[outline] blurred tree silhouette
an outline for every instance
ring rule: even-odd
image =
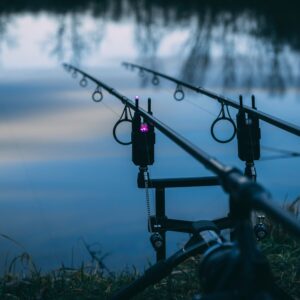
[[[298,8],[296,1],[287,0],[283,9],[282,1],[258,0],[247,1],[229,0],[204,0],[200,1],[186,0],[171,1],[147,0],[54,0],[41,1],[37,0],[2,0],[0,4],[0,49],[6,35],[8,25],[10,21],[10,16],[27,12],[34,14],[44,12],[54,16],[57,23],[56,32],[47,40],[51,45],[50,54],[56,56],[59,61],[65,59],[67,50],[71,52],[71,61],[78,65],[94,46],[99,46],[105,31],[105,25],[108,20],[119,22],[130,19],[135,21],[135,35],[136,45],[140,55],[140,61],[154,68],[160,65],[157,59],[157,52],[164,38],[170,31],[184,28],[189,29],[190,34],[184,46],[181,64],[180,77],[195,83],[203,84],[212,61],[213,48],[218,48],[221,54],[220,61],[222,80],[222,85],[227,87],[242,86],[249,88],[258,83],[254,81],[254,76],[260,75],[259,81],[271,90],[284,91],[287,79],[291,84],[299,81],[298,75],[284,54],[286,46],[299,55],[300,47]],[[95,21],[99,22],[95,31],[87,33],[82,30],[83,26],[82,17],[83,12],[92,15]],[[242,47],[243,40],[246,36],[258,41],[251,44],[251,55],[241,55],[238,50]],[[240,78],[239,73],[242,68],[244,77]],[[142,80],[147,84],[147,77]]]
[[[91,11],[94,16],[101,17],[107,16],[115,22],[133,15],[138,19],[138,14],[143,10],[143,17],[150,19],[154,12],[160,11],[164,18],[165,25],[174,25],[180,23],[184,25],[190,22],[190,18],[196,16],[203,17],[209,9],[217,15],[221,13],[228,12],[232,15],[233,19],[242,13],[247,12],[251,13],[259,22],[259,31],[255,33],[274,40],[281,40],[286,41],[293,47],[299,49],[300,45],[298,30],[300,23],[300,19],[298,16],[298,3],[293,0],[286,0],[283,7],[282,1],[276,1],[267,0],[263,1],[253,0],[244,1],[232,0],[204,0],[200,1],[186,0],[171,1],[169,0],[162,1],[154,0],[115,0],[111,1],[107,0],[47,0],[43,1],[35,0],[2,0],[0,4],[0,14],[22,13],[26,12],[37,13],[43,11],[58,14],[63,14],[71,12],[76,12]]]

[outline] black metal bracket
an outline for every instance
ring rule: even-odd
[[[189,187],[211,186],[216,186],[220,185],[220,181],[218,177],[216,176],[211,176],[207,177],[200,177],[180,178],[176,178],[154,179],[150,179],[149,182],[149,188],[168,188]],[[139,172],[137,181],[138,185],[138,188],[145,188],[145,186],[144,177],[142,172]]]
[[[155,215],[150,217],[149,224],[149,232],[158,232],[160,235],[160,247],[156,249],[156,259],[159,261],[166,259],[166,232],[168,231],[188,233],[192,234],[201,230],[211,230],[218,231],[224,228],[230,228],[231,224],[229,218],[225,218],[213,221],[202,221],[194,222],[167,218],[166,214],[165,199],[165,188],[193,187],[216,186],[220,186],[220,179],[216,176],[212,176],[208,177],[201,177],[179,178],[149,179],[147,187],[150,188],[155,188]],[[144,172],[142,168],[138,174],[137,183],[139,188],[146,188]]]

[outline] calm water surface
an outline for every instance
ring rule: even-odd
[[[153,114],[222,162],[244,169],[243,163],[238,160],[236,140],[226,145],[217,144],[210,135],[210,126],[218,114],[220,107],[210,99],[189,92],[184,102],[173,101],[174,84],[162,81],[158,88],[151,85],[151,76],[143,78],[122,68],[121,61],[139,62],[237,99],[239,94],[243,94],[247,103],[252,93],[256,95],[259,109],[299,125],[300,94],[299,89],[299,52],[294,45],[280,39],[276,42],[257,34],[259,23],[251,13],[240,12],[233,17],[227,12],[207,12],[178,19],[178,24],[163,16],[160,10],[151,18],[130,11],[120,18],[109,15],[95,15],[95,11],[75,12],[45,12],[35,13],[26,10],[21,13],[14,12],[1,14],[0,57],[0,108],[0,233],[10,236],[24,246],[42,270],[56,269],[63,263],[68,266],[75,266],[89,259],[83,240],[106,253],[110,253],[106,260],[107,267],[116,271],[133,264],[141,268],[154,261],[154,254],[150,246],[147,229],[145,192],[136,188],[137,169],[131,162],[131,148],[118,145],[112,138],[112,128],[122,111],[122,104],[106,93],[103,103],[93,103],[90,98],[95,86],[91,83],[83,90],[60,66],[63,61],[72,62],[132,98],[139,94],[143,104],[149,96],[153,99]],[[192,220],[225,216],[227,209],[227,197],[219,187],[167,190],[167,212],[169,217]],[[257,161],[258,180],[270,190],[278,203],[294,200],[300,193],[299,176],[300,159],[290,159]],[[157,132],[156,162],[150,171],[152,177],[203,176],[212,174]],[[262,145],[300,152],[299,138],[261,122]],[[6,239],[2,239],[0,245],[1,264],[7,266],[7,262],[23,250]],[[170,245],[168,251],[172,251],[185,241],[186,235],[169,234]],[[263,149],[262,158],[273,154]],[[121,134],[125,136],[131,132],[125,127]],[[226,134],[226,126],[219,133]]]

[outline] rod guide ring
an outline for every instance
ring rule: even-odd
[[[86,87],[88,84],[88,82],[86,78],[84,76],[80,81],[80,86],[82,87]]]
[[[95,102],[101,102],[103,99],[103,94],[100,87],[99,85],[93,93],[92,96],[92,100]]]
[[[152,79],[152,84],[156,86],[159,85],[160,82],[158,76],[156,75],[154,75]]]
[[[183,91],[182,87],[178,84],[174,93],[173,96],[176,101],[182,101],[185,97],[184,91]]]
[[[214,121],[211,126],[211,134],[214,140],[220,143],[227,143],[233,140],[236,134],[236,126],[234,122],[230,117],[222,116],[223,117],[219,117],[215,120]],[[229,122],[232,126],[233,130],[232,134],[229,138],[225,139],[221,139],[216,136],[215,131],[215,127],[218,122],[222,121],[223,120]]]
[[[132,120],[128,119],[121,119],[117,121],[113,128],[113,136],[117,143],[121,144],[122,145],[128,145],[132,144],[132,140],[128,141],[128,142],[120,140],[117,136],[116,129],[117,131],[117,128],[120,124],[125,122],[132,123]]]

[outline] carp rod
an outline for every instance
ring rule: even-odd
[[[123,62],[122,65],[133,70],[136,68],[142,72],[144,71],[150,73],[154,75],[152,82],[154,85],[158,85],[159,81],[158,77],[160,77],[177,84],[176,91],[175,89],[174,96],[175,100],[180,101],[184,99],[184,93],[182,89],[183,86],[198,93],[208,96],[208,97],[218,101],[219,103],[227,105],[237,109],[241,108],[241,104],[238,102],[222,95],[217,94],[209,90],[205,89],[201,87],[197,87],[191,84],[170,76],[148,68],[144,67],[140,65],[127,62]],[[245,112],[262,120],[276,127],[293,134],[300,137],[300,127],[296,125],[278,118],[256,109],[255,107],[251,107],[244,104],[242,107]]]
[[[284,227],[296,236],[300,237],[300,223],[288,213],[284,211],[272,202],[270,193],[258,183],[252,181],[242,174],[238,169],[225,165],[205,152],[171,128],[152,115],[151,109],[147,111],[139,107],[137,98],[135,102],[123,95],[113,88],[85,72],[74,66],[65,63],[63,66],[69,72],[73,71],[73,78],[79,73],[83,76],[79,84],[84,87],[87,86],[87,78],[95,83],[97,87],[93,95],[93,100],[95,92],[99,94],[98,102],[103,99],[102,88],[122,102],[126,108],[132,109],[136,113],[140,115],[146,121],[157,129],[208,169],[218,176],[221,184],[225,192],[228,193],[236,205],[242,207],[243,211],[247,211],[252,209],[261,210],[268,214],[277,221],[281,222]]]

